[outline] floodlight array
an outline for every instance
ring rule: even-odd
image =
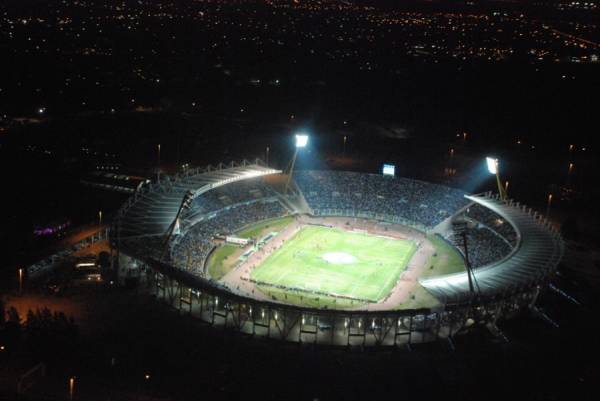
[[[296,137],[296,147],[299,148],[303,148],[307,146],[308,142],[308,135],[304,134],[298,134],[294,137]]]

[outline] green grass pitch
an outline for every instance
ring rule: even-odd
[[[400,274],[406,267],[416,250],[414,241],[390,239],[361,233],[347,232],[342,230],[316,226],[307,226],[297,233],[272,254],[260,265],[252,271],[251,278],[260,282],[302,289],[308,291],[321,291],[330,294],[349,296],[354,298],[378,301],[384,298],[394,286]]]

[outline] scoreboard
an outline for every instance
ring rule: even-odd
[[[382,172],[384,174],[382,175],[393,176],[391,177],[395,176],[395,165],[391,164],[383,164]]]

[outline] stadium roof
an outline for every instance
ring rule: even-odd
[[[119,212],[120,232],[121,238],[143,237],[164,235],[175,218],[184,198],[192,199],[214,188],[234,182],[282,172],[263,165],[262,161],[258,160],[252,163],[245,161],[239,164],[233,163],[227,165],[221,164],[215,167],[211,166],[201,169],[192,169],[181,175],[161,177],[159,181],[144,186],[132,196]]]
[[[539,214],[511,200],[504,201],[488,193],[481,195],[474,195],[465,197],[491,210],[501,216],[513,226],[517,233],[517,244],[511,253],[506,257],[499,261],[489,265],[474,269],[474,284],[482,296],[491,296],[510,292],[514,290],[539,283],[545,279],[557,266],[564,252],[564,245],[560,234]],[[464,272],[420,280],[421,284],[431,293],[445,303],[463,302],[471,296],[469,288],[468,274]]]
[[[132,194],[142,186],[146,180],[144,178],[109,172],[95,171],[82,178],[80,181],[84,185],[107,190]]]

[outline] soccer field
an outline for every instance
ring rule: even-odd
[[[389,239],[371,235],[315,226],[307,226],[296,234],[251,272],[251,278],[260,282],[312,291],[320,291],[330,294],[349,296],[354,298],[378,301],[382,299],[389,293],[417,249],[413,241]]]

